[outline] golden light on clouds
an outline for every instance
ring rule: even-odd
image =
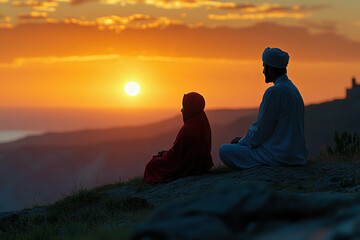
[[[114,23],[114,21],[110,18],[106,18],[104,21],[104,25],[110,25]]]
[[[9,63],[0,63],[0,68],[12,68],[21,67],[28,64],[39,64],[56,63],[95,62],[111,61],[124,62],[130,61],[151,62],[175,63],[202,64],[252,64],[255,62],[252,60],[230,59],[222,58],[207,58],[185,57],[168,57],[151,55],[151,56],[140,55],[128,57],[130,56],[115,54],[109,54],[107,55],[97,55],[79,56],[57,57],[42,57],[20,58],[16,58],[13,62]]]
[[[148,15],[142,14],[132,14],[134,15],[126,16],[122,17],[114,15],[101,17],[93,21],[89,20],[77,19],[73,18],[64,20],[65,23],[70,24],[70,23],[82,26],[97,26],[99,30],[112,30],[116,32],[122,31],[126,29],[144,29],[164,27],[171,25],[181,25],[182,23],[181,21],[168,18],[169,17],[163,17],[153,18]]]
[[[51,12],[55,12],[56,11],[56,7],[58,7],[58,3],[56,2],[43,2],[41,5],[37,6],[34,7],[34,10],[43,11]]]
[[[48,14],[45,12],[38,12],[34,11],[28,14],[20,13],[18,16],[18,18],[23,19],[42,19],[47,18]]]
[[[28,1],[24,1],[26,2],[20,1],[13,1],[10,3],[14,6],[36,6],[40,5],[40,2],[36,1],[31,1],[32,0]]]
[[[308,13],[303,13],[310,10],[318,10],[325,7],[323,6],[316,6],[311,8],[298,5],[287,7],[282,6],[278,4],[273,4],[273,5],[266,3],[259,5],[255,5],[246,3],[241,5],[234,4],[230,4],[222,6],[216,8],[223,9],[237,9],[241,11],[241,13],[214,14],[209,14],[207,19],[218,20],[263,20],[269,18],[269,19],[284,18],[289,18],[300,19],[312,16],[312,14]]]
[[[300,19],[305,18],[306,15],[302,13],[294,13],[278,12],[275,12],[271,13],[261,13],[247,14],[229,13],[224,15],[210,14],[208,16],[209,19],[216,20],[262,20],[267,18],[271,19],[272,18],[291,18]]]
[[[0,23],[0,28],[3,28],[10,29],[14,27],[11,23]]]
[[[172,1],[164,0],[145,0],[144,3],[148,5],[152,5],[160,8],[169,9],[184,9],[188,8],[188,9],[204,7],[219,7],[223,6],[224,7],[228,6],[232,6],[235,4],[232,2],[223,2],[217,1],[197,0],[191,0],[193,1],[185,0],[176,0]]]
[[[46,21],[48,23],[53,23],[54,24],[60,22],[58,20],[51,18],[47,18]]]
[[[209,14],[207,19],[218,20],[253,20],[276,19],[286,18],[301,19],[312,16],[314,15],[310,12],[324,9],[328,6],[319,5],[315,6],[303,6],[299,5],[289,6],[282,6],[278,4],[272,4],[266,3],[258,5],[251,4],[247,3],[241,4],[234,4],[221,5],[216,7],[217,9],[226,10],[238,10],[241,12],[222,14]]]
[[[43,1],[30,0],[26,1],[13,1],[12,0],[11,5],[19,7],[32,7],[33,10],[39,11],[54,12],[58,6],[59,5],[58,2],[54,1]]]
[[[0,28],[10,29],[14,27],[12,23],[11,24],[12,18],[8,16],[4,16],[0,15]]]
[[[16,58],[13,62],[9,63],[0,63],[0,67],[7,68],[14,68],[23,66],[23,65],[32,63],[33,64],[59,63],[80,62],[106,61],[111,61],[113,60],[120,61],[128,58],[125,56],[121,56],[117,54],[110,54],[108,55],[97,55],[79,56],[57,57],[43,57],[21,58]]]
[[[66,19],[65,18],[64,23],[69,24],[74,24],[82,26],[96,26],[99,24],[95,21],[92,21],[82,20],[74,18],[69,18],[71,19]]]
[[[123,17],[117,16],[115,15],[98,18],[97,17],[96,22],[100,25],[122,24],[124,24],[125,25],[135,21],[146,21],[151,19],[149,15],[139,14],[134,14],[134,15]]]
[[[101,0],[100,2],[103,4],[113,5],[118,4],[121,6],[132,5],[136,4],[138,2],[135,0]]]

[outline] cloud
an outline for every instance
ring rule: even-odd
[[[56,24],[54,23],[59,23],[59,21],[55,19],[51,18],[47,18],[46,21],[47,23]]]
[[[10,29],[14,27],[13,24],[9,23],[0,23],[0,29],[3,28]]]
[[[85,4],[91,2],[98,2],[104,4],[113,5],[118,4],[122,6],[138,4],[136,3],[141,3],[144,1],[142,0],[55,0],[57,1],[61,1],[68,2],[72,5],[76,6],[77,5]]]
[[[69,3],[70,1],[71,5],[80,5],[85,3],[94,2],[99,2],[99,0],[70,0]]]
[[[300,19],[305,18],[305,14],[301,13],[290,13],[282,12],[276,13],[278,12],[275,12],[271,13],[255,13],[247,14],[229,13],[224,15],[210,14],[208,15],[208,19],[215,20],[262,20],[272,18],[272,19],[277,18],[291,18]]]
[[[317,11],[325,9],[331,7],[327,5],[319,5],[311,6],[301,5],[297,5],[289,7],[277,5],[274,5],[267,10],[265,11],[272,12],[279,12],[277,11],[284,12],[302,12]]]
[[[209,14],[207,18],[214,20],[257,20],[283,18],[287,18],[302,19],[311,16],[310,12],[315,11],[321,10],[328,7],[324,5],[310,6],[297,5],[293,6],[282,6],[278,4],[273,5],[266,3],[259,5],[245,3],[243,4],[229,4],[225,6],[221,6],[215,7],[216,9],[227,10],[240,10],[240,13],[214,14]]]
[[[315,32],[316,32],[335,33],[337,29],[336,26],[336,22],[334,21],[314,21],[302,20],[301,22],[303,26],[304,26],[308,29]]]
[[[59,5],[58,2],[54,1],[43,1],[29,0],[24,2],[20,1],[13,1],[10,3],[14,6],[21,7],[30,7],[34,10],[39,11],[54,12],[58,6]]]
[[[221,6],[225,7],[229,5],[234,5],[234,2],[225,2],[209,0],[67,0],[73,5],[77,5],[84,4],[90,2],[99,2],[103,4],[119,4],[123,6],[127,5],[142,4],[154,6],[159,8],[170,9],[191,9],[203,7],[212,8],[221,7]]]
[[[10,3],[14,6],[25,7],[23,6],[27,7],[26,6],[34,7],[32,6],[37,6],[41,5],[41,2],[37,1],[33,1],[29,0],[30,1],[24,1],[26,2],[20,1],[13,1]]]
[[[106,26],[119,24],[124,25],[137,22],[140,23],[148,22],[152,21],[156,21],[156,18],[152,18],[148,15],[144,14],[132,14],[134,15],[120,17],[120,16],[113,15],[109,16],[101,17],[96,19],[96,23],[97,23],[100,25],[104,25]]]
[[[123,6],[130,5],[138,4],[142,4],[154,6],[158,8],[169,9],[184,9],[205,8],[208,10],[216,9],[223,10],[239,10],[243,13],[247,13],[252,14],[247,16],[241,17],[241,19],[260,19],[274,17],[278,18],[283,17],[288,17],[303,18],[305,12],[309,12],[321,10],[328,7],[327,5],[322,5],[308,6],[302,5],[286,6],[282,6],[278,4],[274,4],[272,5],[267,3],[256,5],[257,4],[244,3],[238,4],[234,2],[230,1],[226,2],[213,0],[55,0],[58,1],[69,1],[73,5],[77,5],[84,4],[90,2],[99,2],[103,4],[119,4]],[[238,16],[236,19],[240,19]]]
[[[210,0],[173,0],[175,1],[167,0],[144,0],[143,3],[148,5],[152,5],[158,7],[158,8],[173,9],[182,9],[186,8],[190,9],[195,8],[206,7],[210,8],[212,7],[214,8],[225,7],[229,5],[233,5],[233,3],[231,2],[212,1]]]
[[[36,12],[34,11],[28,14],[22,14],[22,13],[18,15],[18,18],[21,19],[44,19],[48,17],[48,14],[45,12]]]
[[[122,57],[117,54],[110,54],[108,55],[98,55],[82,56],[78,56],[56,57],[38,57],[18,58],[14,59],[14,61],[10,64],[1,64],[0,62],[0,67],[15,67],[23,65],[25,63],[33,62],[50,63],[74,62],[82,62],[99,61],[103,61],[118,60]]]
[[[78,56],[56,57],[38,57],[18,58],[14,59],[14,61],[10,63],[0,63],[0,67],[4,67],[9,68],[22,66],[23,64],[30,63],[53,63],[76,62],[80,62],[103,61],[123,61],[134,60],[153,62],[153,61],[162,62],[173,62],[200,63],[208,63],[227,64],[231,64],[248,63],[252,61],[244,60],[228,59],[220,58],[207,58],[185,57],[175,57],[153,56],[138,55],[133,57],[118,55],[120,54],[109,54],[107,55],[100,55]]]
[[[101,17],[93,21],[90,21],[72,18],[73,19],[66,19],[64,23],[71,24],[76,24],[82,26],[97,26],[99,30],[112,30],[116,32],[119,32],[126,29],[144,29],[153,28],[166,27],[170,25],[182,24],[182,22],[178,20],[174,20],[164,17],[153,18],[148,15],[142,14],[132,14],[134,15],[126,16],[122,17],[114,15]]]
[[[268,46],[282,48],[290,53],[292,60],[312,62],[321,61],[332,62],[360,61],[360,43],[348,39],[341,35],[334,33],[313,34],[304,26],[295,27],[263,22],[248,27],[234,28],[217,27],[213,28],[199,27],[191,28],[185,25],[172,25],[162,28],[126,28],[118,33],[107,28],[102,31],[98,29],[99,25],[91,26],[83,26],[78,24],[52,23],[54,24],[44,23],[39,24],[31,23],[17,25],[12,29],[0,29],[0,45],[7,47],[1,49],[0,62],[12,62],[16,59],[23,58],[37,58],[50,57],[65,58],[71,56],[79,56],[111,55],[115,54],[130,57],[138,56],[149,57],[156,56],[165,58],[187,58],[241,60],[259,60],[263,49]],[[140,19],[147,18],[143,15]]]
[[[11,23],[12,19],[11,17],[3,15],[0,14],[0,28],[6,28],[8,29],[13,28],[13,24]]]
[[[11,17],[0,14],[0,21],[11,22]]]
[[[236,10],[241,10],[241,12],[256,13],[272,13],[277,12],[275,13],[294,12],[303,12],[316,11],[324,9],[329,7],[330,6],[324,5],[320,5],[310,6],[302,5],[286,6],[282,6],[278,4],[270,4],[266,3],[258,5],[246,3],[241,4],[229,3],[227,3],[229,4],[216,6],[215,9]]]
[[[215,9],[232,10],[252,11],[253,10],[257,8],[257,5],[248,3],[237,4],[235,3],[228,3],[230,4],[215,6]]]

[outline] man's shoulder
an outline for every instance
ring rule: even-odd
[[[282,81],[270,87],[265,91],[269,93],[275,92],[273,93],[280,93],[288,91],[293,88],[295,87],[295,86],[290,79],[285,80],[287,81]]]
[[[290,86],[287,84],[277,84],[275,85],[270,87],[265,91],[264,96],[265,99],[281,99],[285,96],[287,96],[290,91],[291,93],[291,86]]]
[[[270,95],[279,93],[281,90],[280,86],[278,85],[274,85],[272,86],[267,88],[265,92],[265,95]]]

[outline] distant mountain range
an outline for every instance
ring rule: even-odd
[[[142,174],[145,165],[151,156],[162,150],[170,148],[182,123],[181,115],[157,123],[134,127],[122,127],[105,129],[47,133],[39,136],[32,136],[9,143],[0,144],[0,211],[12,210],[31,205],[33,202],[46,203],[54,200],[63,194],[68,193],[74,188],[95,186]],[[305,118],[306,138],[311,157],[316,155],[324,145],[332,144],[335,130],[342,131],[360,131],[360,101],[340,100],[307,106]],[[215,164],[219,164],[218,150],[221,145],[229,142],[236,136],[243,136],[257,117],[258,109],[240,109],[238,110],[212,110],[206,111],[212,128],[213,144],[212,154]]]

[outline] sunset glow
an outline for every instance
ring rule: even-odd
[[[332,1],[325,4],[321,0],[307,1],[240,1],[204,1],[200,0],[188,1],[179,0],[169,1],[157,0],[152,1],[124,0],[99,1],[83,0],[27,1],[0,1],[0,60],[1,87],[0,92],[0,107],[133,108],[177,109],[184,93],[196,90],[205,96],[207,109],[259,107],[264,90],[271,85],[264,83],[261,58],[262,51],[268,46],[281,48],[290,54],[288,76],[299,88],[306,104],[343,98],[353,76],[360,79],[360,19],[357,14],[360,9],[360,1]],[[124,94],[124,87],[128,79],[136,79],[144,90],[135,98],[129,98],[133,93]],[[125,79],[120,84],[118,79]]]

